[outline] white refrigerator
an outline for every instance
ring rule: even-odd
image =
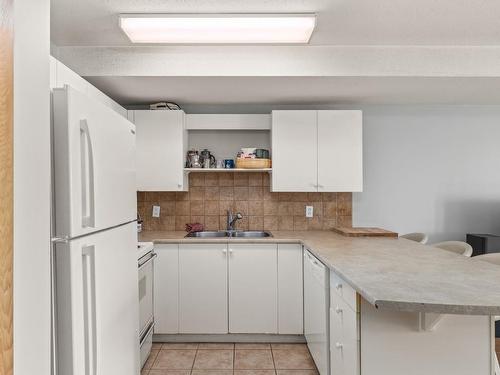
[[[116,112],[69,86],[53,89],[53,174],[55,286],[55,327],[56,367],[58,375],[139,375],[139,333],[136,208],[135,154],[135,126]]]

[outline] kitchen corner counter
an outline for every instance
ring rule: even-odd
[[[157,244],[170,243],[301,243],[307,248],[332,270],[341,276],[368,302],[380,309],[401,311],[446,314],[481,315],[500,315],[500,267],[485,262],[481,262],[446,251],[404,239],[384,238],[359,238],[345,237],[329,231],[272,232],[273,237],[253,239],[245,238],[184,238],[185,232],[151,232],[141,232],[139,236],[141,241],[152,241]]]

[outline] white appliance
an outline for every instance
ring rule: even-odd
[[[304,332],[308,347],[320,374],[325,375],[329,374],[329,269],[308,251],[304,249],[304,317],[305,321]]]
[[[53,89],[53,166],[54,188],[53,194],[55,219],[54,238],[55,251],[56,357],[58,375],[137,375],[139,371],[139,326],[137,268],[137,245],[135,159],[135,126],[112,110],[69,86]]]
[[[154,247],[152,242],[138,242],[138,265],[139,305],[139,318],[140,340],[139,344],[140,352],[140,364],[142,369],[150,354],[152,346],[152,340],[155,322],[154,319],[154,260],[158,254],[153,253]]]

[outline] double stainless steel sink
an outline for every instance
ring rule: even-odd
[[[184,237],[189,238],[261,238],[272,237],[272,233],[265,231],[202,231],[200,232],[195,232],[189,233]]]

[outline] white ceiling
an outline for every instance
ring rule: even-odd
[[[123,105],[143,104],[163,100],[173,100],[186,107],[217,106],[221,105],[259,110],[270,105],[395,104],[500,104],[500,0],[52,0],[51,29],[54,55]],[[288,47],[266,46],[186,46],[154,47],[132,46],[118,26],[118,14],[123,13],[143,13],[210,13],[315,12],[318,17],[316,30],[309,45]]]
[[[137,12],[194,13],[297,12],[314,12],[318,14],[317,28],[312,38],[311,44],[316,45],[500,45],[500,1],[495,0],[244,0],[52,0],[51,23],[52,42],[59,46],[116,46],[131,45],[118,26],[118,13]]]
[[[167,100],[175,102],[191,112],[204,111],[212,107],[216,111],[225,106],[230,111],[267,112],[271,108],[287,105],[297,108],[303,106],[316,105],[408,104],[500,104],[500,78],[445,78],[329,77],[113,77],[87,77],[88,80],[124,106],[130,106]]]

